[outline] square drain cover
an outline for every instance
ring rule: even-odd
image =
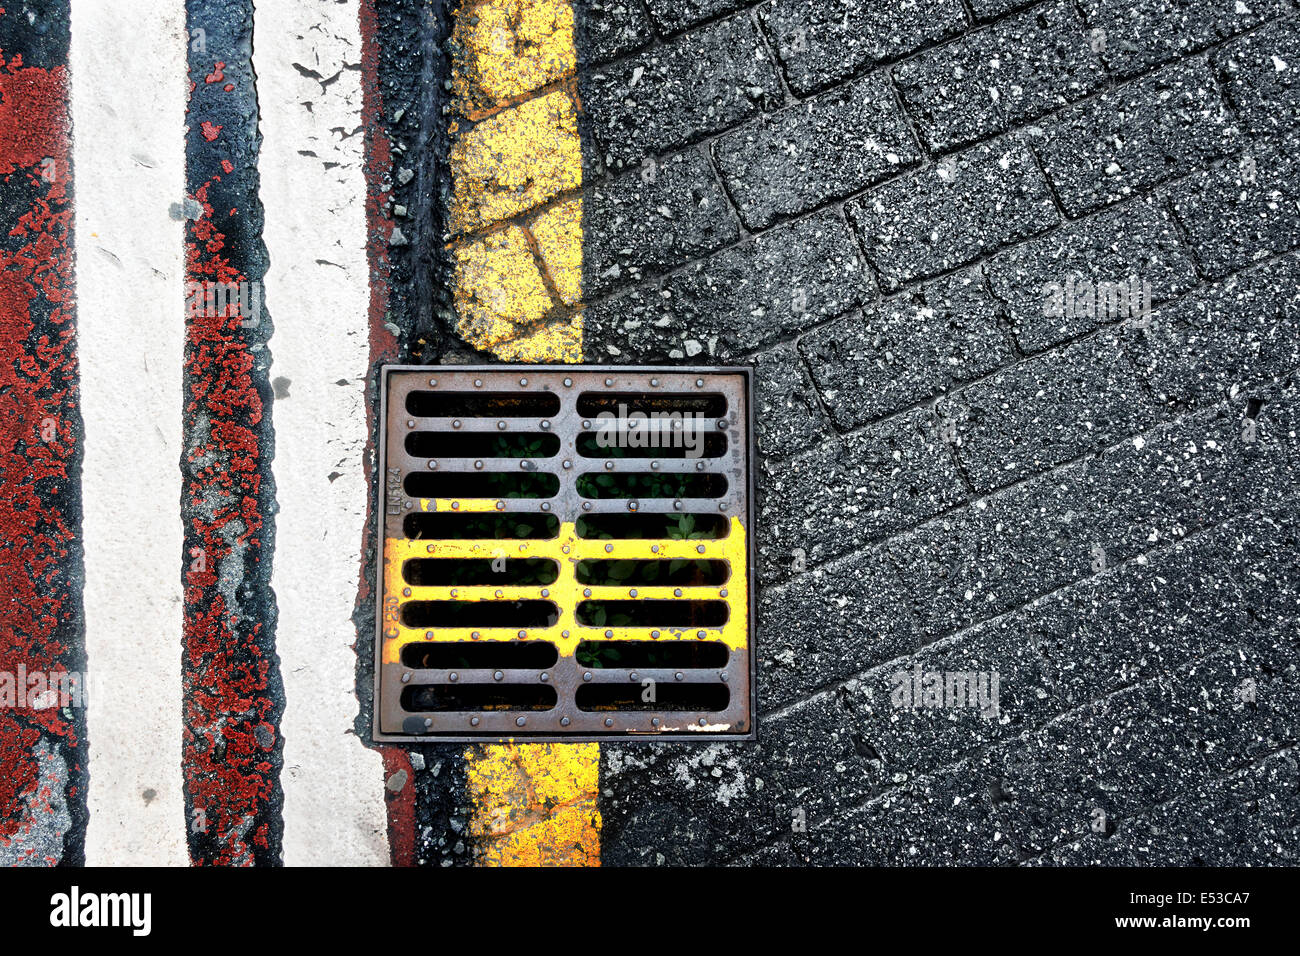
[[[751,383],[749,369],[499,366],[390,367],[384,369],[381,513],[384,520],[376,647],[376,740],[627,739],[754,739],[751,579]]]

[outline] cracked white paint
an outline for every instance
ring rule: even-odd
[[[389,856],[382,759],[356,736],[356,633],[351,617],[357,592],[368,491],[364,456],[368,430],[364,391],[368,365],[368,304],[363,136],[338,133],[362,127],[359,12],[356,0],[263,0],[256,5],[253,49],[263,141],[259,166],[269,268],[265,278],[265,304],[273,324],[271,377],[280,383],[272,411],[275,440],[273,467],[278,505],[272,584],[278,608],[276,640],[284,686],[283,859],[287,865],[388,865]],[[311,76],[338,77],[325,87]]]
[[[181,419],[184,324],[184,252],[182,223],[169,217],[169,206],[184,199],[184,131],[187,94],[185,16],[182,0],[72,0],[70,61],[72,122],[74,137],[77,319],[82,408],[86,434],[83,478],[87,665],[94,678],[88,702],[89,821],[85,847],[87,865],[184,865],[188,863],[181,770],[182,711],[181,652],[182,616]]]

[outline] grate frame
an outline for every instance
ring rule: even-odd
[[[380,373],[378,518],[382,551],[376,564],[373,738],[376,742],[455,743],[649,741],[751,741],[757,739],[755,600],[753,371],[746,367],[693,366],[497,365],[383,366]],[[681,600],[725,597],[731,620],[743,610],[743,645],[730,647],[723,667],[696,670],[667,668],[585,668],[563,650],[543,682],[539,669],[503,670],[457,668],[460,685],[550,685],[558,696],[551,711],[483,710],[416,712],[404,710],[400,697],[405,686],[447,685],[448,670],[417,670],[400,663],[401,645],[415,643],[399,620],[403,600],[442,599],[460,590],[404,585],[400,564],[416,555],[410,541],[432,544],[430,539],[406,539],[403,528],[406,516],[423,512],[466,514],[495,512],[549,514],[559,520],[560,536],[528,545],[521,539],[499,539],[518,549],[507,557],[538,557],[564,541],[576,552],[561,561],[560,582],[577,589],[575,566],[582,559],[667,559],[702,545],[701,559],[743,557],[744,569],[720,586],[694,586]],[[406,410],[406,395],[415,392],[558,394],[562,406],[543,430],[538,416],[504,419],[467,416],[457,424],[459,433],[505,434],[546,431],[561,438],[556,454],[531,460],[560,478],[560,489],[549,498],[475,499],[421,499],[405,494],[406,477],[428,469],[428,460],[406,452],[405,439],[410,432],[444,430],[451,418],[417,418]],[[727,474],[728,488],[721,497],[693,499],[637,499],[633,510],[625,498],[586,498],[577,493],[577,478],[587,472],[644,472],[652,458],[599,459],[577,453],[577,436],[593,433],[576,407],[582,393],[723,394],[727,401],[725,423],[710,419],[727,437],[727,451],[717,459],[658,458],[662,472]],[[654,538],[607,541],[566,536],[564,527],[584,516],[633,512],[648,514],[713,513],[733,523],[727,538],[681,541]],[[722,711],[625,710],[580,711],[573,696],[582,685],[617,684],[639,688],[646,678],[663,685],[725,683],[731,695]],[[521,458],[479,458],[477,471],[518,473]],[[445,473],[474,474],[475,459],[437,459]],[[543,585],[501,586],[519,598],[535,598]],[[596,636],[574,620],[572,643]],[[706,628],[704,641],[719,641],[721,628]],[[619,585],[588,585],[605,591],[630,590]],[[473,540],[447,550],[470,552]],[[727,596],[743,583],[743,600]],[[737,553],[736,521],[745,538]],[[476,550],[459,556],[483,558],[487,553]],[[652,544],[670,553],[651,555]],[[571,469],[560,468],[565,457],[574,462]],[[700,641],[681,634],[671,640]],[[566,611],[574,615],[579,598]],[[446,509],[455,500],[462,508]]]

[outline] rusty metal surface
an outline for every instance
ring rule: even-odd
[[[494,365],[387,367],[382,375],[385,432],[381,446],[384,555],[379,567],[376,656],[376,740],[441,741],[656,739],[753,739],[755,706],[753,685],[750,373],[748,369]],[[648,397],[722,395],[726,410],[705,424],[727,438],[720,457],[598,458],[579,454],[576,440],[597,430],[595,416],[578,413],[578,396],[638,393]],[[551,558],[559,565],[559,577],[550,584],[415,585],[403,578],[403,565],[414,558],[483,559]],[[728,620],[717,626],[597,627],[580,624],[574,614],[580,600],[725,601]],[[413,601],[552,601],[559,611],[554,623],[532,627],[407,626],[401,616]],[[579,643],[588,641],[717,642],[726,645],[727,663],[718,667],[583,667],[573,655]],[[451,643],[548,642],[558,649],[553,667],[421,669],[402,664],[403,647]],[[579,560],[715,560],[727,563],[731,573],[724,583],[683,587],[579,583],[576,572]],[[559,522],[557,537],[541,539],[450,539],[406,536],[407,517],[424,513],[550,515]],[[577,537],[575,525],[582,516],[629,514],[713,514],[728,522],[728,535],[715,539],[602,539]],[[581,475],[650,472],[725,475],[727,487],[717,498],[584,498],[577,485]],[[650,680],[657,689],[696,684],[726,685],[730,701],[719,710],[579,709],[574,700],[580,688],[616,684],[639,691]],[[407,477],[420,474],[484,475],[499,472],[555,475],[559,488],[550,498],[425,498],[408,495]],[[559,450],[547,457],[420,458],[407,451],[407,436],[421,432],[500,435],[549,433],[558,437]],[[559,398],[559,411],[546,417],[420,417],[408,412],[407,397],[415,392],[528,395],[550,392]],[[406,710],[402,691],[416,687],[453,689],[473,686],[525,691],[551,687],[557,702],[548,710],[480,708],[449,711]]]

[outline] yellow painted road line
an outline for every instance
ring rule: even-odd
[[[453,88],[459,119],[452,124],[450,162],[454,187],[450,215],[458,334],[469,344],[513,362],[582,362],[582,265],[581,146],[577,127],[578,101],[571,87],[575,74],[574,13],[568,0],[483,0],[466,3],[456,12],[452,38]],[[510,744],[473,746],[466,750],[470,830],[478,842],[482,866],[600,865],[600,815],[597,805],[599,753],[598,744]]]

